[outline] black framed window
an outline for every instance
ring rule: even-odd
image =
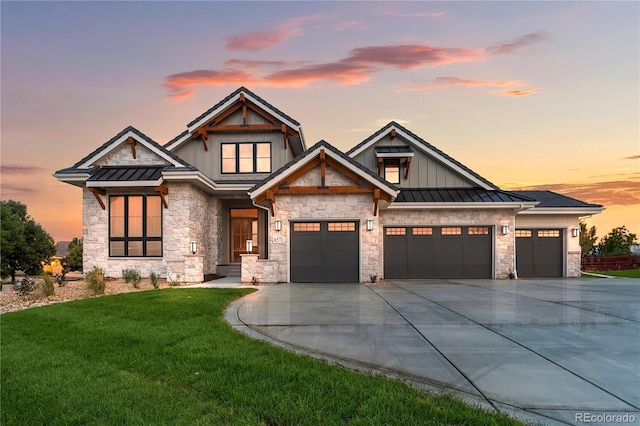
[[[271,173],[271,142],[243,142],[241,143],[221,143],[222,173]]]
[[[384,162],[384,178],[389,182],[393,184],[400,184],[400,161],[397,159],[386,159]]]
[[[160,196],[148,195],[115,195],[109,197],[109,257],[162,257],[162,206]]]

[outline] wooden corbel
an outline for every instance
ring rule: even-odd
[[[165,209],[168,209],[168,203],[165,197],[165,195],[169,193],[168,188],[162,184],[158,186],[153,189],[158,192],[160,196],[161,200],[162,203]]]
[[[407,157],[406,160],[405,164],[405,168],[404,179],[407,180],[408,178],[409,171],[412,158],[413,157]]]
[[[287,149],[287,128],[285,124],[281,124],[281,131],[283,136],[284,148],[286,151]]]
[[[321,187],[326,187],[326,157],[325,150],[321,148],[319,157],[320,159],[321,179]]]
[[[128,139],[127,140],[130,145],[132,153],[133,159],[135,159],[137,158],[136,147],[136,140],[132,137],[128,137]]]
[[[377,216],[378,208],[378,204],[380,197],[380,189],[378,188],[377,187],[374,191],[373,195],[374,201],[374,205],[373,216]]]
[[[205,151],[208,151],[207,138],[207,131],[202,127],[201,127],[196,130],[194,137],[195,136],[200,138],[203,144]]]
[[[383,166],[384,160],[382,157],[378,157],[377,162],[377,172],[380,177],[381,175],[381,174]]]
[[[96,199],[103,210],[106,210],[106,206],[101,197],[101,195],[106,195],[106,190],[102,188],[90,187],[86,188],[93,194]]]
[[[273,191],[269,190],[267,190],[266,193],[266,199],[269,200],[270,204],[270,209],[272,217],[273,216],[275,216],[275,195]]]
[[[243,125],[247,125],[247,104],[246,99],[244,93],[240,93],[240,100],[242,103],[243,104],[242,109]]]
[[[396,133],[396,129],[394,128],[395,129],[391,129],[390,135],[390,139],[394,139],[395,138],[397,134]]]

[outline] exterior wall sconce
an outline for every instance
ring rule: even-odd
[[[366,224],[366,230],[368,231],[372,231],[374,226],[374,222],[373,219],[367,219]]]
[[[579,235],[579,229],[575,228],[573,228],[572,231],[572,236],[574,237],[578,237]]]
[[[191,254],[196,254],[197,250],[197,245],[196,241],[190,241],[190,250]]]
[[[246,240],[246,252],[248,253],[252,253],[253,245],[253,244],[252,240]]]
[[[507,225],[503,225],[501,229],[503,235],[508,235],[509,231],[509,227]]]
[[[278,232],[280,232],[282,228],[282,221],[278,219],[278,220],[275,221],[275,230]]]

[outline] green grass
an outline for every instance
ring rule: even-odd
[[[636,268],[638,269],[623,270],[615,271],[598,271],[593,273],[595,273],[601,275],[613,276],[617,277],[638,278],[640,278],[640,268]],[[585,275],[585,277],[589,277],[587,276]]]
[[[252,291],[244,289],[168,289],[103,297],[41,307],[2,315],[0,324],[2,424],[94,425],[131,424],[209,425],[228,424],[257,425],[340,424],[366,425],[379,424],[415,425],[434,424],[520,424],[508,418],[491,414],[448,397],[433,397],[396,381],[357,373],[306,357],[302,357],[253,339],[233,330],[222,318],[224,308],[233,300]]]

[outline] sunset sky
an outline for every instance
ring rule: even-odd
[[[187,128],[186,124],[240,86],[245,86],[301,123],[308,147],[323,138],[344,152],[393,119],[503,189],[548,189],[607,207],[605,212],[588,220],[602,235],[623,224],[640,236],[640,2],[120,2],[1,2],[1,198],[19,200],[57,241],[82,236],[81,189],[56,181],[51,173],[73,164],[130,124],[162,145]]]

